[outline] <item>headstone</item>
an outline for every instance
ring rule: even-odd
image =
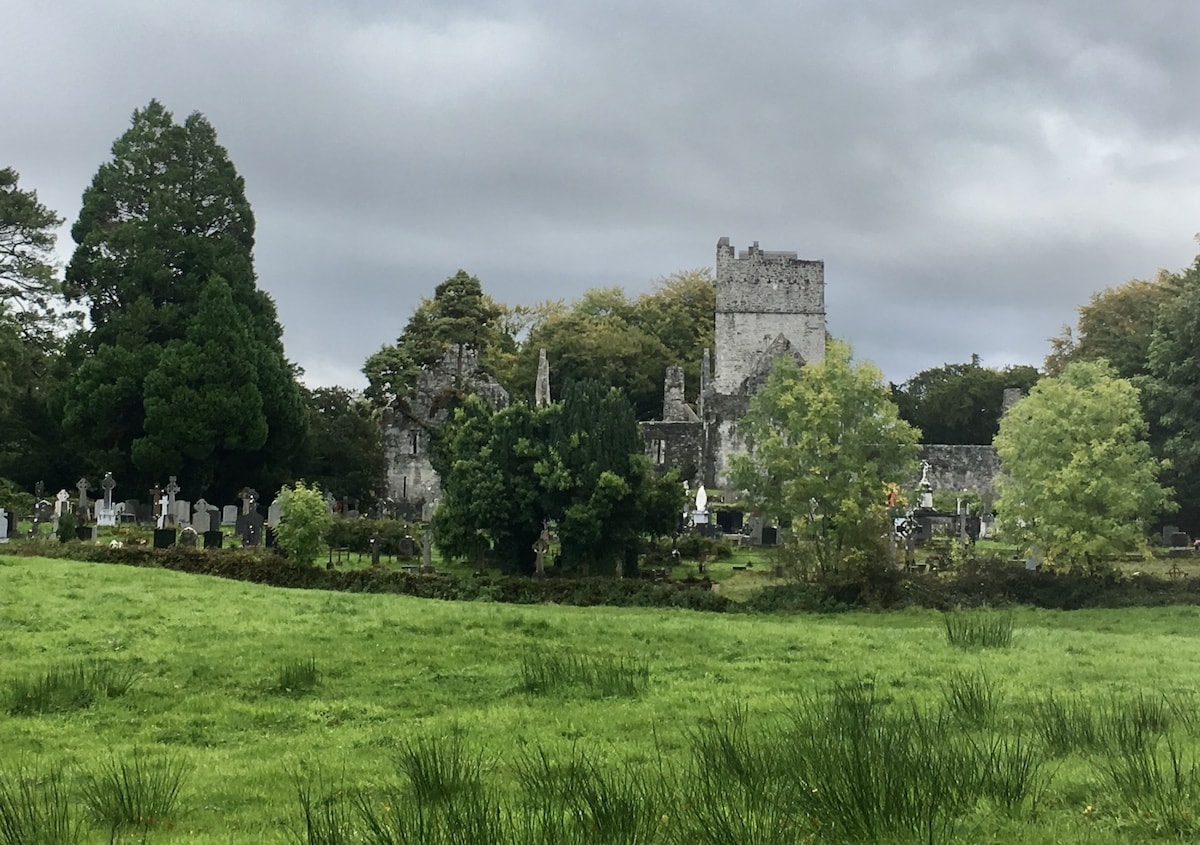
[[[203,547],[206,549],[220,549],[223,543],[224,535],[220,530],[208,530],[203,533]]]
[[[157,513],[156,527],[160,529],[171,527],[172,516],[170,512],[170,497],[165,493],[160,496],[158,504]]]
[[[168,484],[165,490],[167,501],[164,509],[168,520],[168,524],[174,524],[177,515],[176,508],[176,497],[181,489],[177,483],[177,476],[171,475]]]
[[[101,487],[104,491],[103,498],[99,500],[96,512],[96,521],[97,525],[109,527],[115,526],[117,521],[117,515],[112,496],[116,484],[111,472],[107,472],[101,483]]]
[[[55,498],[54,511],[53,515],[56,520],[61,516],[69,500],[70,496],[68,492],[64,489],[60,489]]]
[[[201,498],[194,505],[190,521],[192,526],[199,534],[203,534],[213,529],[214,527],[210,521],[209,506],[205,499]]]
[[[238,508],[233,505],[225,505],[221,512],[221,526],[235,526],[238,520]]]
[[[1161,536],[1163,545],[1169,547],[1173,545],[1171,541],[1174,534],[1176,534],[1180,530],[1178,526],[1173,524],[1167,524],[1162,527]]]
[[[97,538],[97,527],[92,525],[82,525],[76,527],[76,536],[78,540],[86,542],[94,542]]]
[[[778,531],[777,527],[765,524],[762,528],[762,535],[761,544],[765,546],[775,546],[778,542]]]
[[[263,536],[265,523],[261,514],[255,510],[238,516],[236,531],[241,540],[243,547],[257,547],[263,544]]]
[[[176,525],[185,525],[190,524],[192,511],[190,502],[186,500],[176,499],[173,505],[172,515]]]
[[[281,519],[281,503],[277,497],[270,505],[268,509],[268,514],[266,520],[267,525],[273,528],[277,526]]]
[[[175,544],[176,540],[176,532],[174,528],[159,527],[154,530],[153,535],[153,548],[158,549],[162,549],[169,548]]]
[[[9,542],[9,522],[8,517],[4,509],[0,507],[0,545]]]
[[[415,545],[412,537],[406,536],[399,540],[398,549],[398,556],[405,559],[411,559],[415,551]]]
[[[164,527],[161,523],[162,517],[161,503],[163,499],[162,488],[156,483],[153,488],[149,491],[150,496],[151,518],[156,527]]]
[[[76,514],[79,524],[85,524],[89,519],[90,513],[89,501],[87,495],[87,491],[91,488],[86,478],[81,478],[77,483],[76,487],[79,492],[79,496],[76,510]]]
[[[181,547],[190,548],[195,548],[197,544],[198,535],[196,530],[192,526],[187,526],[180,531],[178,543]]]
[[[252,488],[245,487],[239,492],[238,497],[242,503],[241,513],[245,515],[249,514],[257,505],[258,499],[258,492]]]
[[[135,499],[129,499],[124,501],[124,509],[120,516],[120,522],[137,522],[139,519],[139,511],[140,503]]]
[[[135,503],[136,507],[134,512],[135,522],[139,524],[143,524],[151,523],[154,519],[154,509],[152,503]]]

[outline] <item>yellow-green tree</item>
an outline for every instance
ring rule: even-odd
[[[880,552],[880,538],[888,533],[885,485],[913,478],[920,432],[900,418],[881,372],[871,363],[855,361],[848,344],[831,340],[823,363],[800,366],[786,357],[776,362],[765,384],[752,398],[750,410],[738,425],[750,451],[732,460],[733,485],[746,491],[747,501],[769,518],[790,522],[793,538],[823,572],[831,571],[846,563],[870,562],[870,557]]]
[[[325,536],[332,524],[332,518],[322,492],[316,485],[307,485],[301,480],[283,488],[278,497],[280,508],[280,522],[276,529],[276,543],[289,559],[302,564],[310,564],[321,550]]]
[[[1152,456],[1137,388],[1105,362],[1074,362],[1055,378],[1044,378],[1004,416],[995,443],[1004,470],[997,482],[1000,495],[997,505],[1005,533],[1036,549],[1047,564],[1093,571],[1103,567],[1106,556],[1146,550],[1146,524],[1153,516],[1173,508],[1169,492],[1157,479],[1165,464]]]

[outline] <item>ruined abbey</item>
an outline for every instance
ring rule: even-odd
[[[823,361],[825,343],[824,262],[798,259],[795,253],[763,251],[757,243],[738,253],[725,237],[717,243],[716,265],[715,354],[702,362],[700,391],[695,410],[684,400],[682,368],[673,367],[666,374],[662,420],[642,423],[648,453],[657,466],[679,467],[712,490],[726,487],[730,456],[745,449],[736,426],[778,356],[792,356],[799,364]]]
[[[715,350],[702,360],[699,395],[691,403],[685,395],[683,368],[671,366],[665,374],[662,419],[641,423],[648,457],[662,469],[679,468],[687,476],[713,490],[727,487],[731,456],[745,450],[737,425],[777,358],[790,355],[798,364],[823,361],[826,337],[823,260],[800,260],[794,252],[762,251],[757,242],[739,252],[722,236],[716,250]],[[455,380],[465,380],[497,409],[508,403],[506,391],[480,368],[472,349],[450,351],[441,365],[425,371],[414,395],[385,418],[384,440],[388,469],[389,497],[412,506],[435,501],[440,495],[440,485],[429,461],[424,432],[444,421],[446,412],[427,399]],[[988,492],[997,467],[991,447],[925,447],[946,450],[933,465],[937,487]]]

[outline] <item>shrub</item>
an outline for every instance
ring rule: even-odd
[[[288,558],[302,564],[310,564],[321,551],[324,544],[324,535],[333,521],[319,488],[306,486],[303,481],[297,481],[292,487],[284,487],[279,494],[280,522],[276,529],[276,543]]]

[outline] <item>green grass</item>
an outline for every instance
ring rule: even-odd
[[[796,616],[705,615],[686,611],[428,602],[397,596],[291,591],[158,570],[27,558],[0,558],[1,691],[86,667],[111,666],[116,684],[93,672],[79,687],[94,690],[87,705],[0,710],[0,821],[50,817],[88,843],[142,840],[158,843],[523,842],[769,843],[832,842],[1130,843],[1199,835],[1189,820],[1200,816],[1196,663],[1200,660],[1200,609],[1193,607],[1070,612],[1012,609],[1009,647],[964,649],[949,643],[942,615],[934,611]],[[174,795],[150,812],[151,796]]]

